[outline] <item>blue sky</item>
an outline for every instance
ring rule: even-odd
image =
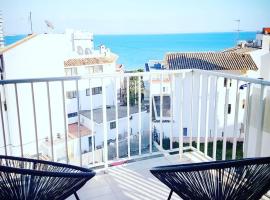
[[[247,31],[252,31],[261,30],[261,27],[270,26],[270,0],[132,0],[35,0],[0,0],[0,8],[5,22],[4,29],[6,35],[15,34],[23,34],[31,32],[28,17],[30,11],[32,12],[33,26],[34,32],[40,33],[48,31],[44,21],[47,20],[53,24],[55,28],[54,32],[60,33],[69,28],[91,31],[96,34],[128,34],[169,33],[202,32],[215,32],[234,31],[236,27],[235,19],[241,19],[240,29]]]

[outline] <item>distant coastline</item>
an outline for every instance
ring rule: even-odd
[[[235,46],[237,38],[237,33],[233,32],[215,32],[213,33],[182,33],[178,34],[174,33],[170,34],[144,34],[130,35],[124,34],[118,35],[114,34],[100,35],[94,35],[94,43],[96,48],[102,44],[106,45],[113,52],[119,55],[118,63],[124,65],[126,70],[134,70],[144,68],[144,63],[151,59],[154,60],[162,60],[166,52],[184,52],[211,51],[218,51]],[[28,35],[15,35],[11,36],[5,36],[5,44],[9,45],[23,38]],[[256,32],[241,32],[239,36],[239,40],[254,40],[256,36]]]

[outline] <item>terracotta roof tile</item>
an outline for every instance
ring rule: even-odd
[[[223,51],[221,52],[225,52],[230,53],[228,52],[235,53],[248,53],[259,49],[255,47],[245,47],[237,46],[235,47],[226,49]]]
[[[191,69],[214,70],[259,70],[249,54],[245,54],[228,52],[200,52],[198,53],[170,53],[166,54],[165,59],[165,65],[167,69],[174,69],[172,70],[181,69]]]
[[[68,127],[68,132],[69,132],[68,136],[72,138],[79,138],[81,136],[81,137],[89,135],[93,134],[92,133],[92,131],[86,127],[81,124],[80,125],[80,136],[78,134],[78,123],[72,123],[74,124],[69,124]]]
[[[96,57],[78,58],[69,59],[65,61],[64,62],[64,67],[79,66],[89,65],[104,64],[112,63],[112,62],[116,61],[117,57],[117,56],[113,54],[109,56]]]

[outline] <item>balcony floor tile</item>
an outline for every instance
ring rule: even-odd
[[[167,199],[169,193],[169,189],[154,177],[149,171],[152,167],[156,166],[173,164],[180,163],[186,163],[191,162],[190,156],[188,154],[181,159],[180,160],[178,155],[172,155],[161,157],[144,160],[109,168],[106,173],[99,171],[96,176],[86,184],[83,188],[78,191],[78,194],[81,200],[86,200],[90,199],[95,200],[157,200],[162,200]],[[180,199],[177,195],[173,195],[172,200]],[[67,200],[75,200],[74,195]]]

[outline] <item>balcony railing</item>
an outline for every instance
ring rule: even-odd
[[[266,149],[269,129],[269,112],[268,89],[270,82],[259,79],[255,79],[229,74],[197,70],[182,71],[163,71],[139,73],[109,74],[100,74],[85,76],[11,80],[0,80],[1,90],[0,102],[1,122],[0,151],[1,154],[50,160],[91,167],[101,166],[108,167],[116,162],[156,154],[177,152],[181,157],[185,151],[195,151],[210,160],[224,159],[237,159],[242,157],[259,156],[269,154]],[[88,95],[86,95],[86,89],[96,87],[102,87],[101,94],[94,94],[92,89],[88,90]],[[74,99],[65,95],[69,91],[75,91]],[[156,77],[160,77],[160,81],[156,81]],[[155,82],[151,78],[155,76]]]

